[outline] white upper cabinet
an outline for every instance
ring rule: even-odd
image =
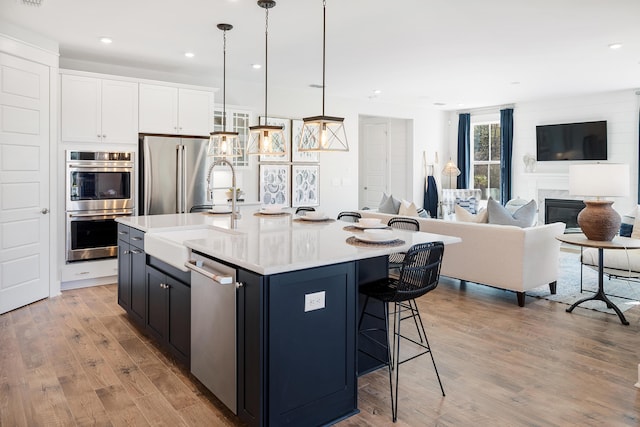
[[[136,143],[138,138],[138,83],[62,74],[61,79],[61,142]]]
[[[199,90],[147,84],[140,84],[140,100],[139,129],[141,133],[172,134],[198,136],[208,136],[213,129],[213,115],[214,95],[212,91]]]

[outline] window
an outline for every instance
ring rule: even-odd
[[[242,157],[237,157],[229,158],[232,164],[237,167],[249,166],[249,159],[246,152],[248,140],[250,113],[245,111],[232,109],[233,110],[227,109],[226,112],[227,117],[226,122],[228,131],[238,132],[238,136],[242,149]],[[220,106],[216,106],[214,113],[214,131],[223,131],[223,112]]]
[[[500,161],[501,155],[500,126],[499,122],[472,123],[472,151],[473,155],[471,167],[471,179],[473,184],[473,188],[482,190],[482,199],[487,199],[490,197],[497,201],[500,201],[500,190],[501,186],[500,177]]]

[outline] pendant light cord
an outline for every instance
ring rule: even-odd
[[[322,91],[322,116],[326,115],[325,114],[325,85],[326,63],[326,6],[326,0],[323,0],[323,68]]]
[[[265,8],[265,104],[264,125],[267,125],[267,117],[268,84],[268,26],[269,8]]]
[[[223,122],[223,132],[227,130],[226,123],[227,125],[226,116],[226,29],[223,32],[223,114],[222,118]]]

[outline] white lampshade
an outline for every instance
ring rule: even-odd
[[[625,164],[601,163],[596,163],[592,164],[587,164],[571,165],[569,168],[569,193],[572,195],[602,197],[623,197],[628,196],[630,191],[629,182],[629,166]]]

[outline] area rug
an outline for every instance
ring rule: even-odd
[[[598,273],[593,269],[586,267],[582,267],[583,279],[582,293],[580,289],[580,253],[560,251],[559,269],[556,295],[550,294],[548,285],[543,286],[526,292],[527,296],[537,297],[570,305],[579,300],[593,295],[598,289]],[[609,278],[605,274],[604,279],[604,291],[612,302],[623,312],[640,304],[640,282]],[[605,303],[601,301],[588,301],[578,306],[582,308],[586,308],[615,315],[613,310],[607,308]]]

